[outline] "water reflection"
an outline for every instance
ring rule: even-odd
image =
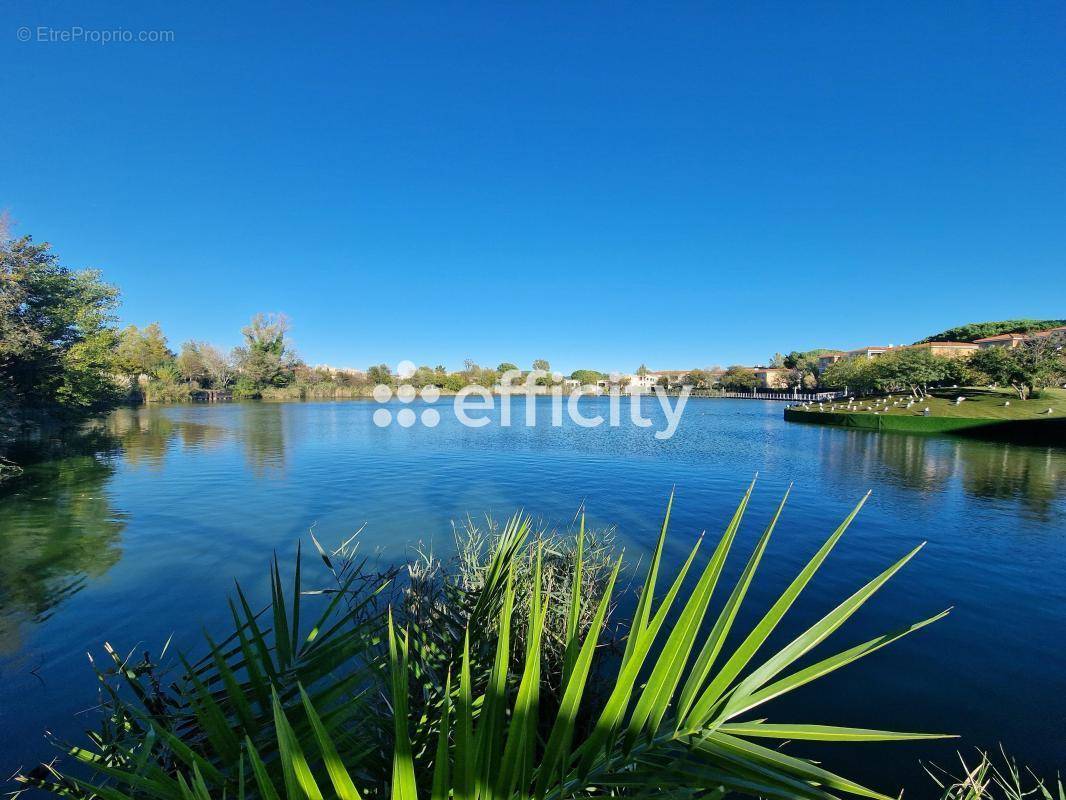
[[[257,477],[279,477],[284,474],[286,462],[286,447],[285,404],[273,403],[264,403],[245,406],[241,418],[240,436],[247,462]]]
[[[942,437],[856,431],[825,430],[818,443],[819,466],[842,475],[861,475],[864,485],[879,479],[927,495],[945,491],[955,482],[966,496],[979,499],[1016,502],[1021,513],[1040,521],[1050,521],[1054,515],[1056,500],[1066,493],[1066,459],[1062,450],[1057,448],[1006,444]]]
[[[1066,490],[1066,473],[1060,451],[1048,448],[982,445],[979,458],[971,456],[961,459],[963,489],[970,495],[983,498],[1003,500],[1020,500],[1033,516],[1043,521],[1051,521],[1054,513],[1054,502]]]
[[[107,429],[121,444],[125,460],[130,465],[161,469],[168,455],[176,450],[209,451],[220,447],[229,440],[237,440],[242,448],[247,466],[256,477],[278,476],[284,474],[286,455],[285,405],[278,403],[245,403],[222,409],[226,412],[223,424],[211,424],[185,417],[171,408],[146,408],[122,409],[113,413],[107,420]],[[177,409],[184,413],[190,409]]]
[[[115,471],[116,440],[98,427],[47,440],[23,444],[8,450],[8,455],[25,467],[24,475],[0,485],[0,656],[16,652],[21,646],[20,628],[27,622],[41,622],[89,580],[105,574],[121,558],[120,541],[126,522],[112,506],[105,487]]]
[[[157,408],[129,408],[115,411],[106,419],[106,430],[120,443],[125,461],[132,466],[142,466],[161,470],[167,454],[176,443],[185,448],[200,448],[207,449],[221,444],[229,433],[223,427],[176,418],[162,412]]]

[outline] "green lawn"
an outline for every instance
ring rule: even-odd
[[[935,396],[917,402],[908,409],[901,406],[892,406],[893,400],[902,400],[904,406],[911,395],[898,393],[891,396],[888,411],[878,401],[888,398],[869,398],[853,403],[857,413],[879,411],[882,415],[903,416],[922,416],[923,409],[929,407],[931,416],[940,417],[992,419],[1012,420],[1023,419],[1041,419],[1066,417],[1066,389],[1044,389],[1039,398],[1021,401],[1014,391],[981,389],[970,387],[956,389],[935,390]],[[823,403],[823,408],[828,411],[835,407],[839,411],[846,411],[846,403]],[[955,399],[958,395],[967,398],[956,406]],[[1054,410],[1049,416],[1046,412],[1048,407]]]

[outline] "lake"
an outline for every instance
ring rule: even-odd
[[[196,650],[202,628],[225,630],[233,578],[266,600],[266,567],[274,549],[287,557],[312,525],[320,541],[337,544],[366,522],[362,545],[396,561],[421,542],[446,555],[452,542],[451,523],[469,515],[506,517],[520,507],[555,526],[568,527],[583,503],[591,526],[614,526],[631,562],[653,545],[671,487],[677,488],[666,558],[675,566],[702,531],[718,536],[755,472],[760,479],[729,568],[735,576],[790,481],[793,492],[747,602],[743,622],[755,620],[868,489],[874,494],[781,628],[782,643],[923,540],[928,546],[819,651],[822,656],[954,606],[952,615],[865,660],[765,707],[760,714],[778,722],[810,722],[958,733],[961,741],[823,747],[824,763],[890,792],[905,782],[909,796],[931,793],[918,759],[955,763],[954,750],[1003,746],[1047,777],[1066,766],[1066,450],[785,424],[779,402],[691,399],[674,438],[656,441],[653,428],[550,426],[548,402],[539,400],[537,426],[465,428],[447,414],[435,428],[374,425],[375,401],[193,405],[118,410],[90,434],[43,454],[38,447],[19,450],[27,474],[0,487],[0,771],[5,775],[54,753],[43,731],[81,741],[81,730],[94,726],[95,678],[85,658],[108,640],[120,651],[158,650],[173,632],[175,646]]]

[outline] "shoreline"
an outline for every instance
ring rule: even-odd
[[[785,408],[784,421],[878,432],[936,435],[946,434],[1004,442],[1066,446],[1066,418],[1030,419],[1001,419],[977,417],[906,416],[847,411],[819,411],[791,408]]]

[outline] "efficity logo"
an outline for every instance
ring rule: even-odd
[[[536,427],[538,423],[538,397],[550,406],[550,427],[563,427],[565,417],[579,428],[621,427],[624,422],[638,428],[650,428],[659,424],[653,435],[658,440],[668,440],[676,433],[692,387],[682,387],[679,394],[671,396],[660,386],[647,391],[630,388],[623,394],[619,381],[608,381],[606,385],[579,385],[565,381],[562,375],[541,370],[509,370],[501,375],[498,384],[491,388],[475,384],[464,386],[451,397],[450,410],[458,422],[467,428],[482,428],[495,423],[502,427],[511,427],[514,419],[511,401],[517,395],[525,398],[524,411],[518,419],[527,427]],[[375,425],[384,428],[395,423],[403,428],[409,428],[420,422],[423,427],[433,428],[441,423],[441,409],[448,410],[446,402],[437,406],[443,395],[436,385],[426,385],[420,390],[403,381],[395,390],[388,384],[377,384],[372,391],[373,399],[383,406],[375,410],[372,418]],[[646,416],[642,398],[649,393],[656,398],[662,413],[661,419]],[[401,361],[396,370],[399,381],[409,380],[417,370],[413,362]],[[602,402],[582,409],[580,400],[590,397],[606,398],[606,409]],[[420,398],[425,406],[417,411],[409,405]],[[395,412],[388,406],[395,399],[402,406]],[[623,414],[624,401],[628,401],[628,413]]]

